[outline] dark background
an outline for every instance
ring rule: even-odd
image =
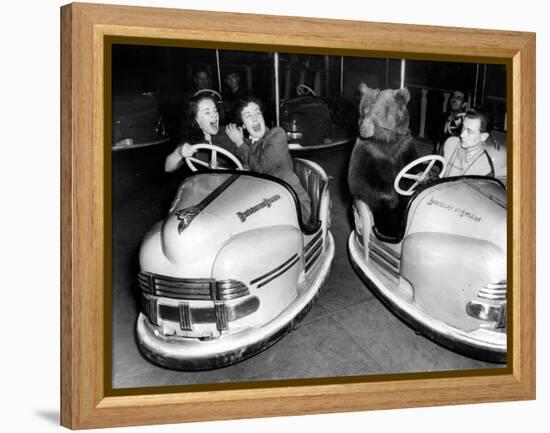
[[[193,76],[197,69],[203,67],[209,70],[213,89],[223,94],[227,92],[223,79],[229,70],[237,70],[241,76],[241,85],[250,89],[266,105],[266,121],[269,126],[275,125],[275,109],[274,54],[270,52],[252,52],[219,50],[221,81],[218,76],[216,50],[210,49],[124,45],[113,45],[112,66],[113,95],[153,92],[158,94],[161,109],[168,127],[170,136],[174,136],[181,118],[185,96],[194,87]],[[427,113],[424,140],[435,141],[443,106],[444,93],[452,93],[456,88],[462,90],[473,106],[483,106],[492,114],[496,129],[505,130],[506,102],[506,65],[430,61],[406,60],[405,86],[412,92],[408,107],[412,132],[416,137],[419,133],[422,88],[427,90]],[[296,86],[302,82],[317,91],[320,97],[340,97],[359,105],[358,84],[364,81],[370,88],[399,88],[401,60],[394,59],[331,56],[279,53],[279,87],[281,100],[297,97]],[[342,58],[344,75],[342,80]]]

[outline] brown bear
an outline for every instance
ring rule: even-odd
[[[360,105],[359,136],[352,151],[348,174],[349,188],[354,198],[364,201],[372,211],[376,228],[379,233],[390,238],[397,238],[401,235],[402,219],[408,199],[397,194],[393,186],[395,177],[404,166],[418,158],[417,148],[409,130],[409,116],[406,106],[410,99],[409,89],[371,89],[362,83],[359,87],[362,97]]]

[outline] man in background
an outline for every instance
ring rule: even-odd
[[[226,122],[235,122],[235,115],[234,110],[237,105],[248,98],[253,96],[252,92],[248,88],[241,86],[241,80],[240,73],[236,70],[231,70],[225,75],[224,81],[226,88],[223,95]]]
[[[207,69],[203,68],[196,69],[193,79],[195,86],[194,93],[197,91],[207,89],[211,89],[211,82],[210,75]]]
[[[467,106],[465,99],[465,93],[461,90],[455,90],[450,99],[449,106],[449,110],[444,113],[440,128],[438,132],[438,137],[434,149],[434,153],[438,152],[440,146],[450,137],[455,136],[459,136],[462,129],[462,124]]]
[[[224,81],[227,87],[228,91],[224,93],[224,101],[238,102],[246,99],[254,95],[245,87],[241,87],[241,78],[239,72],[236,70],[232,70],[227,73],[224,79]]]

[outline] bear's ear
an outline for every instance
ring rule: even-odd
[[[394,97],[397,103],[401,104],[403,107],[406,106],[409,101],[411,96],[409,90],[406,88],[401,88],[403,89],[398,89],[394,91]]]
[[[380,92],[380,90],[379,89],[369,88],[367,84],[363,82],[361,82],[358,87],[360,94],[362,97],[367,96],[374,99],[377,97]]]
[[[361,94],[361,100],[359,110],[361,116],[365,115],[371,108],[375,103],[378,96],[380,92],[379,89],[373,89],[368,87],[365,83],[361,83],[359,87]]]

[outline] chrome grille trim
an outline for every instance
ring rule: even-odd
[[[182,330],[186,330],[188,331],[192,330],[191,317],[189,305],[189,303],[183,302],[179,304],[179,311],[180,327]]]
[[[392,256],[387,253],[387,251],[382,248],[380,248],[380,246],[376,244],[371,244],[369,250],[370,248],[370,250],[369,254],[371,252],[382,259],[386,262],[393,268],[397,271],[399,270],[399,261],[397,260]]]
[[[138,281],[140,289],[144,292],[152,295],[184,300],[229,300],[248,295],[249,293],[248,287],[240,281],[232,280],[217,280],[209,278],[178,278],[150,273],[141,271],[138,275]]]
[[[399,254],[379,241],[372,233],[370,236],[369,249],[368,251],[369,259],[378,264],[385,273],[387,277],[397,282],[399,281],[400,271],[400,258]]]
[[[318,249],[315,255],[312,256],[310,260],[306,263],[305,268],[306,273],[309,272],[310,268],[317,262],[321,255],[322,251],[321,249]]]
[[[150,298],[149,299],[149,319],[151,323],[157,326],[159,325],[158,318],[158,299],[153,297],[152,297]]]
[[[319,259],[323,250],[323,243],[322,230],[320,230],[316,236],[308,243],[305,249],[305,272],[307,273]]]
[[[502,305],[501,303],[500,310],[499,319],[496,326],[497,329],[505,329],[507,325],[507,304],[505,301]]]
[[[215,301],[215,306],[216,326],[219,331],[221,331],[229,329],[228,324],[228,320],[227,311],[225,307],[224,301]]]
[[[399,271],[396,267],[391,265],[384,257],[379,255],[377,252],[372,249],[369,249],[369,259],[372,260],[380,266],[385,273],[387,277],[397,282],[399,281]]]
[[[386,245],[382,242],[371,232],[370,236],[369,237],[369,245],[375,245],[380,249],[399,262],[400,260],[400,254],[396,251]]]
[[[217,324],[217,320],[225,321],[228,327],[230,322],[238,320],[257,311],[260,305],[259,298],[252,296],[232,305],[225,305],[219,301],[217,308],[214,303],[209,306],[196,307],[188,303],[189,321],[192,330],[193,325],[204,324]],[[173,305],[158,304],[159,320],[177,323],[181,326],[181,304],[177,306]],[[148,314],[147,305],[148,301],[142,294],[142,307],[147,315]],[[220,315],[219,320],[217,315]]]
[[[322,246],[322,239],[318,239],[320,240],[315,244],[315,246],[310,249],[307,253],[305,257],[305,259],[306,263],[309,263],[311,261],[312,257],[318,255],[317,253],[318,253]]]
[[[507,296],[507,281],[503,280],[496,283],[489,283],[484,287],[480,289],[477,296],[480,298],[489,300],[498,301],[505,301]]]
[[[305,247],[305,251],[306,253],[313,247],[316,242],[322,235],[322,230],[320,229],[318,233],[309,241]]]

